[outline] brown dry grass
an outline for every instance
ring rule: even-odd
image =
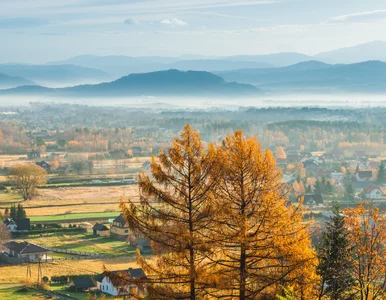
[[[23,203],[28,215],[32,216],[43,215],[52,215],[68,213],[70,210],[71,213],[94,212],[117,211],[119,203],[121,198],[125,199],[129,198],[134,199],[138,197],[138,185],[125,185],[127,186],[87,187],[76,187],[52,189],[43,189],[39,190],[39,195],[33,199]],[[61,204],[71,204],[71,206],[34,208],[29,208],[27,207],[40,206],[59,205]],[[98,204],[100,203],[107,203],[105,204]]]
[[[42,263],[42,270],[43,276],[52,277],[50,276],[70,275],[102,273],[104,264],[108,270],[120,270],[127,269],[130,267],[138,267],[136,262],[131,258],[119,258],[115,259],[82,260],[73,260]],[[0,265],[0,284],[13,284],[25,282],[26,276],[27,265],[10,266],[8,265]],[[38,266],[37,264],[31,264],[31,273],[32,279],[36,279]]]

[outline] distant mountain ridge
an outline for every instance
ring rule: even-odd
[[[265,55],[243,55],[224,57],[207,57],[203,56],[199,58],[189,58],[189,56],[177,57],[149,57],[111,56],[105,56],[85,55],[74,57],[63,61],[51,62],[47,65],[55,65],[70,64],[102,70],[112,76],[120,77],[132,73],[143,73],[159,71],[170,69],[203,71],[212,72],[229,70],[247,68],[270,68],[290,65],[307,60],[313,59],[312,57],[297,53],[277,53]]]
[[[228,81],[236,81],[241,83],[252,84],[263,90],[275,92],[332,92],[336,91],[347,92],[362,92],[367,93],[386,92],[386,63],[381,61],[370,61],[352,64],[344,64],[330,65],[314,61],[310,61],[287,67],[268,69],[248,69],[220,72],[216,73]]]
[[[15,76],[11,76],[1,73],[0,74],[0,89],[6,89],[24,85],[34,85],[35,83],[31,81],[24,78]]]
[[[330,63],[339,64],[346,64],[357,63],[371,60],[375,60],[386,61],[386,41],[374,41],[367,43],[338,49],[326,52],[320,53],[314,56],[314,59],[319,60]]]
[[[38,65],[16,64],[0,64],[0,72],[9,76],[21,77],[32,82],[45,85],[52,84],[58,84],[63,85],[76,84],[90,82],[100,82],[107,79],[108,77],[106,73],[100,70],[72,65],[57,65],[52,66],[48,65]]]
[[[195,71],[189,71],[185,72],[176,70],[170,70],[139,74],[131,74],[111,82],[92,85],[83,85],[67,88],[49,88],[33,86],[24,86],[6,90],[1,92],[1,94],[10,95],[41,94],[53,96],[64,96],[68,97],[72,96],[83,97],[119,97],[142,96],[180,96],[189,97],[212,96],[240,96],[255,95],[260,92],[256,87],[246,84],[241,84],[234,82],[226,82],[220,77],[209,72]]]

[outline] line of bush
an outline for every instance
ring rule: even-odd
[[[60,185],[56,185],[50,184],[51,185],[38,186],[39,189],[54,189],[58,188],[77,187],[83,187],[83,186],[87,187],[91,187],[110,186],[119,186],[135,184],[136,183],[127,183],[117,182],[115,183],[98,183],[100,184],[95,183],[77,184]]]
[[[14,237],[18,237],[32,235],[37,234],[56,233],[83,233],[87,232],[87,229],[86,228],[82,228],[78,227],[76,228],[45,228],[32,230],[26,231],[22,231],[12,232],[12,236]]]

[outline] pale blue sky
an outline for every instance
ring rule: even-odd
[[[45,0],[0,0],[0,62],[25,62],[38,63],[67,58],[81,54],[142,56],[147,55],[172,56],[187,54],[220,55],[251,54],[261,54],[277,52],[298,52],[310,54],[377,40],[386,40],[386,0],[242,0],[236,1],[214,0]]]

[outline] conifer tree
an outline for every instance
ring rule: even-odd
[[[21,204],[18,204],[18,205],[16,209],[16,219],[25,219],[26,217],[26,212]]]
[[[9,218],[10,216],[9,208],[7,208],[9,207],[5,208],[4,214],[4,218]]]
[[[312,189],[310,185],[308,185],[306,189],[306,194],[312,194]]]
[[[216,198],[218,210],[217,218],[216,235],[222,239],[217,241],[219,249],[215,256],[210,257],[219,274],[219,280],[216,288],[211,291],[211,297],[230,299],[274,299],[278,293],[282,293],[282,286],[293,286],[299,299],[310,299],[315,276],[314,261],[314,253],[311,249],[311,245],[308,231],[302,221],[302,216],[299,210],[292,206],[286,207],[286,199],[282,188],[281,173],[277,170],[275,161],[270,150],[262,151],[258,142],[253,138],[243,137],[242,132],[238,131],[223,142],[220,162],[222,171],[216,191]]]
[[[381,163],[378,171],[377,180],[376,180],[378,184],[381,184],[386,182],[386,170],[383,164],[384,163]]]
[[[139,255],[138,261],[148,276],[149,280],[147,290],[150,299],[202,299],[205,282],[209,278],[207,262],[205,258],[214,246],[209,237],[212,233],[211,225],[217,209],[214,205],[212,192],[218,180],[218,166],[217,151],[211,143],[206,151],[198,133],[187,125],[181,133],[181,137],[174,139],[172,147],[166,152],[161,151],[157,159],[152,158],[151,167],[151,178],[143,173],[139,176],[140,198],[140,205],[129,200],[128,204],[121,204],[124,216],[131,226],[141,235],[151,240],[156,256],[152,262]]]
[[[17,218],[17,210],[15,205],[11,205],[10,212],[10,218],[14,220]]]
[[[334,205],[333,214],[328,222],[326,222],[326,226],[322,234],[322,238],[317,248],[319,260],[318,272],[321,277],[321,282],[319,299],[325,295],[329,296],[332,300],[346,299],[345,298],[352,289],[355,283],[353,277],[352,251],[345,222],[344,216],[340,213],[338,205]]]

